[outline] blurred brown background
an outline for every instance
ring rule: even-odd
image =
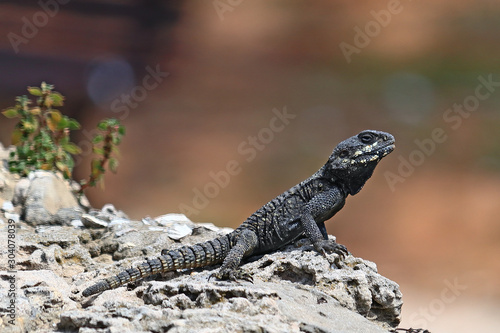
[[[384,130],[396,135],[397,149],[382,162],[362,192],[349,200],[345,208],[326,226],[355,255],[377,262],[380,272],[400,284],[404,295],[403,327],[424,327],[434,333],[492,331],[500,326],[500,3],[496,1],[344,1],[254,0],[250,1],[60,0],[7,0],[0,3],[0,109],[12,105],[16,95],[24,94],[26,86],[49,82],[68,99],[62,111],[81,122],[84,128],[72,138],[85,151],[74,173],[77,180],[88,176],[89,136],[99,119],[117,116],[127,128],[118,175],[107,175],[105,192],[98,189],[88,192],[95,208],[111,202],[135,219],[190,209],[192,221],[210,221],[220,226],[236,226],[261,205],[319,169],[338,142],[367,128]],[[0,119],[0,141],[7,146],[14,121]],[[269,125],[273,118],[286,112],[290,116],[273,131]],[[237,175],[222,176],[230,160],[239,166]]]

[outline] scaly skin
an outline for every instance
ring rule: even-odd
[[[123,271],[117,275],[100,281],[84,290],[81,295],[88,296],[138,280],[154,274],[180,269],[202,267],[222,263],[221,267],[213,276],[219,279],[235,280],[240,279],[251,280],[250,276],[238,269],[241,260],[251,255],[271,252],[305,235],[312,243],[316,251],[322,254],[335,252],[343,256],[347,251],[345,247],[328,239],[324,222],[336,214],[344,205],[346,197],[358,193],[372,174],[379,161],[394,149],[394,137],[390,134],[378,131],[366,130],[338,144],[324,166],[309,178],[286,191],[260,208],[236,229],[227,235],[206,242],[171,250],[164,249],[159,257],[150,259],[135,267]]]

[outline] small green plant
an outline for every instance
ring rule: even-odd
[[[15,106],[6,109],[1,113],[8,118],[20,118],[12,134],[12,144],[16,145],[16,150],[10,154],[9,167],[11,172],[26,176],[29,172],[37,169],[48,170],[60,170],[66,178],[70,178],[74,164],[72,156],[81,152],[80,148],[70,141],[69,132],[80,128],[80,124],[75,120],[61,114],[59,110],[53,108],[63,105],[64,98],[60,93],[53,91],[53,86],[44,82],[39,87],[28,87],[28,92],[37,98],[35,103],[25,95],[17,97]]]
[[[93,146],[93,153],[98,156],[91,161],[91,173],[88,180],[81,181],[81,188],[79,193],[83,193],[86,188],[90,186],[96,186],[96,184],[100,182],[103,187],[104,185],[103,178],[105,171],[106,163],[114,174],[116,172],[118,165],[118,161],[116,158],[119,154],[118,146],[121,142],[122,138],[125,133],[125,128],[115,119],[105,119],[98,124],[99,133],[95,135],[92,142]]]
[[[41,87],[28,87],[28,92],[36,98],[35,103],[26,95],[16,97],[16,104],[4,110],[2,114],[8,118],[20,118],[12,134],[12,144],[16,146],[16,150],[10,153],[9,168],[11,172],[26,176],[32,171],[38,169],[56,171],[61,171],[66,179],[71,178],[74,165],[73,155],[80,154],[82,149],[70,141],[70,131],[79,129],[80,125],[77,121],[64,115],[54,107],[63,106],[64,96],[58,92],[53,90],[55,86],[42,82]],[[87,188],[101,182],[107,165],[115,173],[118,165],[116,158],[119,152],[117,147],[120,143],[125,132],[124,127],[115,119],[105,119],[98,124],[98,132],[93,138],[93,153],[97,155],[91,162],[91,173],[88,181],[81,181],[80,195]]]

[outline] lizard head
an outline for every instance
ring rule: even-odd
[[[384,132],[372,130],[364,130],[357,135],[349,138],[339,143],[332,153],[326,165],[325,164],[327,174],[343,184],[347,193],[353,195],[359,192],[365,183],[371,176],[375,167],[381,159],[393,151],[395,147],[395,139],[391,134]]]

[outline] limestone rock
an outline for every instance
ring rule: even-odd
[[[87,231],[75,229],[71,227],[45,226],[34,229],[27,229],[22,232],[18,232],[16,236],[16,246],[17,244],[16,259],[17,265],[19,269],[32,270],[50,270],[63,277],[70,277],[85,270],[84,267],[91,264],[91,258],[88,251],[82,244],[90,238]],[[0,269],[5,269],[5,267],[0,266]]]
[[[71,311],[62,313],[59,328],[74,330],[86,328],[96,329],[96,323],[102,323],[101,328],[110,330],[153,331],[161,328],[180,333],[208,331],[215,332],[344,332],[388,333],[386,329],[370,321],[359,314],[344,307],[333,297],[320,291],[311,291],[295,285],[291,282],[266,282],[256,278],[253,284],[245,282],[240,283],[220,281],[207,282],[209,276],[212,271],[203,271],[197,274],[182,275],[168,281],[151,281],[133,291],[127,291],[125,287],[107,291],[98,296],[85,311]],[[135,306],[130,303],[136,294],[145,303]],[[114,321],[105,318],[117,318]]]
[[[88,228],[105,228],[108,226],[108,222],[107,222],[89,214],[83,214],[80,219],[84,226]]]
[[[10,174],[7,170],[5,165],[1,165],[4,163],[0,164],[0,202],[5,201],[12,201],[12,199],[14,195],[14,187],[17,181],[15,175]],[[7,160],[3,160],[6,164]],[[2,162],[2,159],[0,159],[0,163]],[[1,152],[1,147],[0,150]]]
[[[281,250],[258,258],[250,258],[241,268],[254,276],[254,283],[239,283],[209,280],[210,274],[214,273],[216,268],[210,268],[167,273],[167,281],[152,281],[133,284],[134,290],[128,291],[123,287],[105,292],[95,297],[90,309],[97,304],[102,304],[102,299],[130,298],[134,293],[143,300],[144,304],[168,311],[176,316],[159,316],[159,326],[170,321],[172,332],[195,332],[205,327],[217,332],[238,331],[305,332],[385,332],[399,323],[402,303],[402,296],[397,284],[379,275],[375,264],[349,255],[343,260],[338,260],[337,255],[333,254],[326,258],[318,254],[307,241],[301,241],[302,246],[292,245]],[[107,267],[105,274],[102,270],[88,282],[88,273],[84,282],[78,282],[78,289],[82,290],[97,279],[109,276],[141,262],[144,258]],[[70,313],[65,328],[92,327],[93,317],[87,314],[85,321],[90,326],[74,326],[75,318],[80,318],[83,313]],[[150,331],[147,321],[137,321],[126,329]],[[123,327],[121,322],[108,322],[107,329]],[[100,317],[117,316],[116,312],[110,312],[100,312]],[[78,275],[78,281],[85,277]]]
[[[312,292],[319,291],[336,299],[339,304],[368,318],[393,328],[399,324],[402,304],[402,296],[398,284],[378,274],[374,263],[349,255],[343,260],[339,260],[338,254],[329,254],[327,260],[317,253],[309,243],[309,241],[305,241],[307,245],[297,248],[293,245],[289,245],[280,251],[265,255],[262,259],[247,265],[249,273],[265,281],[281,283],[288,281]]]
[[[2,321],[0,325],[1,332],[38,332],[42,323],[55,323],[59,321],[60,314],[62,310],[68,311],[78,308],[78,304],[70,298],[71,294],[71,288],[65,280],[50,270],[42,270],[32,271],[28,270],[15,273],[0,272],[0,312],[9,313],[9,305],[11,299],[15,299],[16,305],[16,309],[14,318],[15,326],[8,322],[11,318],[7,316],[2,316]],[[15,282],[16,288],[10,288],[11,282]],[[11,290],[15,290],[15,295],[7,295]]]
[[[155,218],[154,221],[159,225],[166,228],[166,232],[170,238],[174,240],[178,240],[190,235],[191,235],[195,225],[183,214],[166,214]]]
[[[4,215],[5,219],[10,220],[14,220],[15,222],[19,222],[20,220],[20,215],[16,213],[11,213],[5,212]]]
[[[38,170],[30,173],[29,178],[30,182],[24,198],[19,195],[15,201],[24,203],[24,214],[26,222],[33,225],[56,224],[70,224],[71,220],[82,213],[78,203],[69,186],[64,180],[58,177],[52,172]],[[68,214],[68,210],[73,210],[73,214]],[[66,211],[59,212],[62,209],[66,209]],[[17,192],[23,193],[24,189]]]
[[[25,201],[30,185],[30,180],[26,177],[24,177],[17,182],[14,188],[13,198],[12,201],[14,205],[24,205]]]
[[[14,211],[14,206],[11,201],[5,200],[2,204],[1,210],[4,212],[13,213]]]
[[[88,214],[83,214],[80,219],[84,226],[90,228],[107,228],[112,221],[114,224],[121,223],[126,223],[129,221],[127,215],[123,212],[118,210],[111,204],[105,204],[101,210],[91,209]]]
[[[122,218],[113,218],[106,228],[91,229],[68,226],[31,226],[22,221],[17,224],[16,234],[17,286],[17,308],[16,327],[3,320],[0,324],[0,331],[11,332],[37,331],[48,332],[72,331],[85,332],[284,332],[386,332],[398,323],[401,304],[401,295],[397,284],[379,275],[375,264],[350,255],[341,261],[335,253],[325,258],[318,254],[306,240],[289,246],[277,252],[249,259],[240,267],[254,276],[254,283],[218,281],[209,277],[218,267],[171,272],[86,298],[81,297],[81,291],[98,279],[107,277],[142,261],[148,256],[158,255],[163,248],[173,248],[210,239],[222,233],[215,227],[190,222],[193,233],[175,242],[166,233],[164,228],[151,220],[149,224]],[[0,261],[0,307],[0,311],[8,311],[8,283],[6,260]],[[7,226],[0,224],[0,242],[7,243]],[[0,248],[0,258],[7,258],[7,248]]]
[[[109,222],[116,219],[128,219],[128,217],[123,211],[115,209],[114,205],[110,204],[105,204],[100,211],[91,211],[91,214],[95,215],[98,218],[105,221]]]

